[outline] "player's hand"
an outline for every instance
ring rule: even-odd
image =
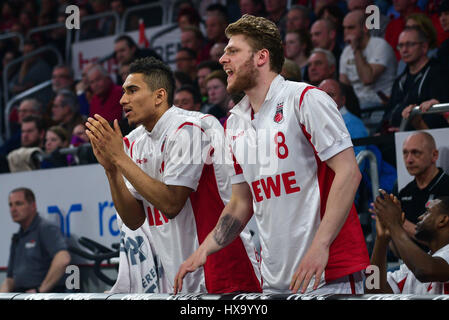
[[[201,246],[181,265],[175,277],[174,284],[174,294],[176,294],[182,290],[182,285],[183,279],[188,272],[193,272],[206,263],[207,256],[205,252],[201,250]]]
[[[116,166],[110,161],[110,159],[103,154],[98,146],[99,141],[96,137],[91,131],[87,129],[85,132],[89,138],[93,151],[94,155],[99,163],[103,166],[106,171],[111,172],[116,170]],[[87,123],[86,126],[87,128]]]
[[[380,189],[381,195],[377,196],[373,206],[375,214],[379,219],[382,224],[388,228],[393,225],[403,225],[404,221],[404,215],[401,209],[400,205],[399,200],[395,199],[395,197],[387,194],[384,190]]]
[[[88,118],[88,122],[85,123],[87,127],[91,133],[96,139],[96,143],[97,147],[102,154],[107,158],[115,164],[121,156],[126,156],[123,147],[123,137],[117,120],[114,120],[114,129],[109,124],[104,118],[95,113],[94,118],[90,117]]]
[[[293,276],[290,284],[289,289],[294,293],[298,292],[299,289],[301,289],[301,293],[305,293],[313,276],[314,278],[314,283],[313,290],[317,289],[326,266],[328,261],[329,253],[329,248],[324,246],[316,245],[315,246],[313,242],[311,246],[301,261],[300,265],[296,271]]]

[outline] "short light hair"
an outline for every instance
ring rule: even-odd
[[[328,62],[329,66],[335,66],[336,64],[336,60],[332,52],[331,51],[320,48],[316,48],[312,50],[311,55],[312,55],[315,53],[322,53],[325,55],[326,59]]]
[[[262,49],[268,49],[270,56],[270,70],[280,74],[284,61],[284,55],[282,39],[278,27],[271,21],[262,17],[256,17],[245,13],[240,19],[233,23],[229,24],[225,31],[227,37],[229,38],[236,35],[241,35],[245,36],[254,52],[256,52]]]

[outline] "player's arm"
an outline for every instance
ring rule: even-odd
[[[312,276],[315,276],[314,290],[316,289],[323,272],[328,262],[329,250],[330,246],[338,234],[344,223],[353,204],[355,194],[360,182],[361,176],[354,154],[353,147],[344,150],[326,161],[326,163],[335,173],[334,179],[331,186],[326,204],[326,210],[315,236],[309,248],[293,276],[289,289],[296,293],[300,287],[303,294],[307,288]]]
[[[251,217],[253,212],[252,201],[252,195],[247,182],[232,185],[232,194],[229,202],[225,207],[214,229],[210,232],[206,238],[196,251],[182,264],[174,280],[174,294],[182,290],[182,280],[187,273],[194,271],[206,263],[207,256],[220,250],[232,242],[240,233],[244,228]]]
[[[132,211],[137,210],[136,203],[130,207],[127,207],[132,204],[129,191],[127,194],[124,190],[126,186],[118,174],[123,175],[133,186],[140,195],[152,204],[168,218],[173,218],[180,212],[192,190],[188,187],[167,185],[149,176],[140,168],[139,168],[125,152],[123,148],[123,139],[119,125],[117,120],[114,121],[114,128],[112,128],[106,120],[99,115],[95,115],[95,119],[89,118],[87,124],[90,134],[104,158],[107,158],[117,170],[115,173],[113,169],[110,169],[114,190],[110,189],[113,194],[113,200],[117,199],[123,202],[126,206],[119,205],[118,211],[124,222],[130,229],[135,229],[135,224],[129,224],[127,219],[121,214],[127,210],[133,215]],[[140,222],[144,221],[145,212],[139,214]],[[126,193],[122,196],[120,191]],[[111,183],[109,175],[108,178]]]
[[[117,159],[116,164],[120,171],[133,186],[140,195],[148,201],[168,218],[171,219],[177,216],[177,214],[181,211],[193,189],[185,186],[168,185],[149,176],[139,167],[126,154]]]
[[[425,252],[415,244],[413,240],[408,235],[403,227],[403,223],[400,217],[401,211],[386,194],[386,192],[381,190],[383,197],[379,196],[376,198],[375,205],[376,214],[384,225],[386,225],[390,232],[392,240],[401,258],[407,266],[413,273],[420,282],[447,282],[449,279],[449,264],[443,259],[439,257],[433,257]]]
[[[71,258],[69,252],[66,250],[61,250],[56,253],[50,265],[50,267],[44,279],[39,288],[39,292],[49,292],[56,284],[59,280],[64,274],[67,266],[70,262]]]

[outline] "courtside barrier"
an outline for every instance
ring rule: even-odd
[[[233,294],[179,294],[175,295],[171,294],[121,294],[99,293],[0,293],[0,300],[120,300],[124,301],[133,300],[148,300],[171,301],[187,301],[191,300],[210,301],[226,300],[227,301],[271,301],[275,300],[294,301],[305,301],[316,300],[335,301],[362,300],[366,301],[371,300],[375,301],[384,300],[449,300],[449,295],[423,295],[401,294],[374,294],[352,295],[324,294],[326,295],[308,294],[265,294],[255,293]]]

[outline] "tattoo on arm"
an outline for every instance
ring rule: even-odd
[[[228,244],[241,232],[242,228],[242,224],[239,220],[235,218],[230,215],[225,215],[220,219],[218,224],[214,231],[214,235],[213,236],[218,245],[222,246],[226,246]]]

